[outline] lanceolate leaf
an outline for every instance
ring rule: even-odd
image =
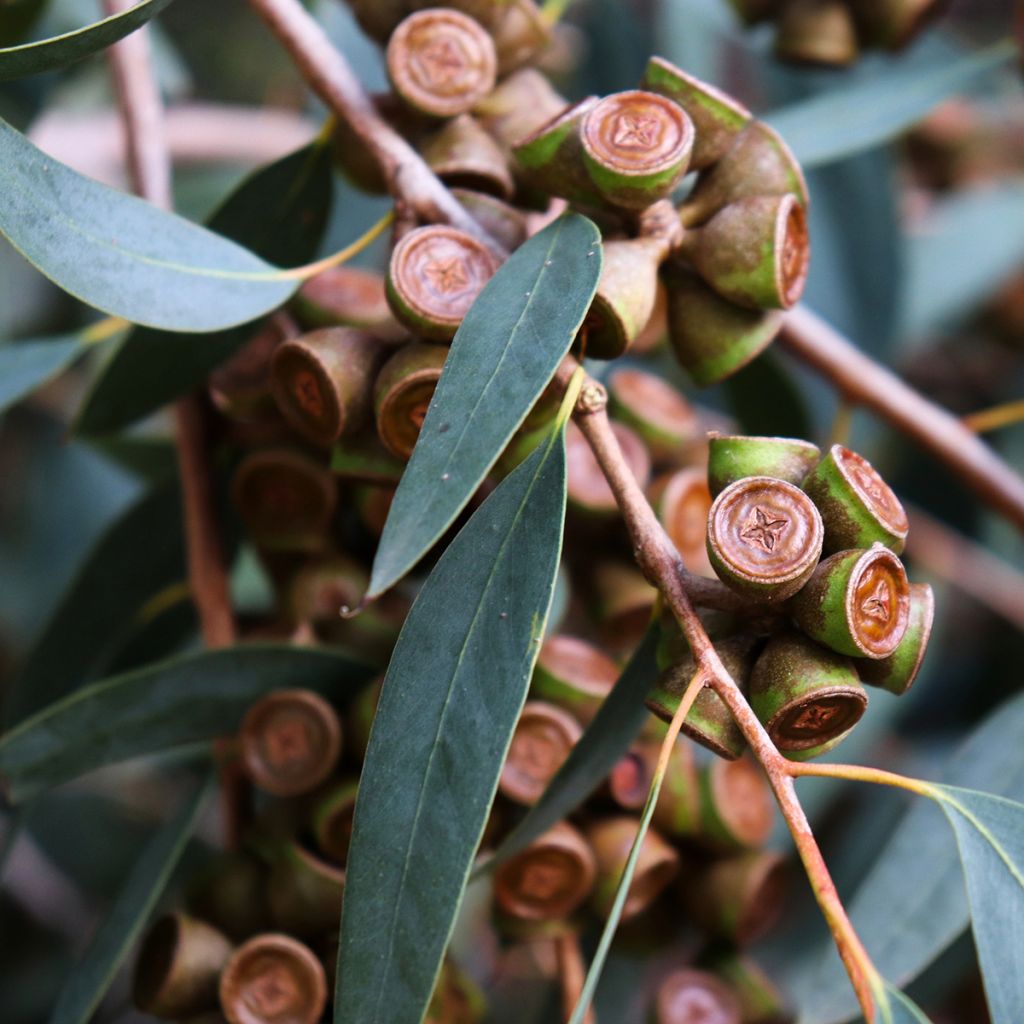
[[[941,804],[956,834],[970,905],[972,928],[981,967],[992,1024],[1019,1024],[1024,1006],[1024,805],[1001,797],[951,786],[940,786]]]
[[[561,431],[545,442],[497,488],[450,545],[421,590],[402,631],[383,686],[361,779],[348,865],[340,947],[335,1024],[419,1024],[428,1004],[541,642],[559,560],[565,501],[565,437]]]
[[[132,8],[77,30],[31,43],[0,49],[0,81],[7,81],[30,75],[57,70],[104,49],[144,25],[169,4],[172,0],[142,0]]]
[[[13,342],[0,345],[0,413],[10,407],[59,374],[85,352],[88,346],[81,334],[68,334],[57,337]]]
[[[331,208],[331,166],[329,146],[313,144],[285,157],[249,176],[208,220],[209,229],[244,246],[262,258],[279,265],[298,265],[315,257]],[[76,430],[88,434],[110,433],[124,427],[201,384],[211,370],[238,350],[255,333],[252,325],[243,325],[210,335],[181,334],[140,327],[127,337],[104,368],[79,414]]]
[[[60,287],[89,305],[136,323],[172,330],[199,332],[220,330],[250,320],[281,305],[297,288],[298,280],[225,238],[141,200],[90,180],[41,152],[5,121],[0,120],[0,231],[33,264]]]
[[[213,787],[211,776],[149,842],[128,876],[109,913],[93,939],[84,957],[67,976],[50,1017],[50,1024],[88,1024],[114,978],[120,965],[138,937],[169,880],[194,829],[206,798]]]
[[[653,685],[657,675],[656,653],[657,629],[652,625],[611,692],[559,771],[551,781],[542,797],[502,842],[485,867],[489,870],[528,846],[531,842],[573,811],[605,780],[616,763],[627,751],[650,714],[644,704],[644,698]]]
[[[962,91],[986,73],[990,73],[1016,59],[1016,48],[1010,40],[951,60],[948,46],[935,46],[926,64],[919,60],[894,61],[882,71],[873,70],[855,84],[832,90],[768,114],[765,119],[780,132],[805,168],[827,164],[886,142],[923,117],[943,100]]]
[[[410,570],[444,532],[462,510],[554,374],[590,306],[601,271],[600,233],[594,224],[579,214],[569,214],[560,218],[518,249],[485,287],[458,330],[417,443],[394,498],[374,562],[369,595],[379,595]]]
[[[931,1024],[928,1019],[920,1009],[905,994],[890,986],[886,986],[886,993],[887,1002],[876,1003],[876,1010],[878,1014],[877,1024]]]
[[[138,756],[192,746],[234,733],[250,703],[265,693],[281,687],[300,686],[345,700],[372,676],[372,670],[328,649],[254,644],[178,657],[87,686],[32,717],[0,739],[0,779],[14,802],[103,766]]]
[[[87,679],[94,678],[127,635],[144,604],[162,589],[185,578],[185,572],[180,495],[176,485],[167,484],[151,491],[119,516],[92,549],[32,648],[10,694],[5,721],[15,724],[66,695]]]

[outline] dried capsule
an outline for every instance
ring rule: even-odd
[[[616,655],[625,654],[634,650],[641,640],[649,624],[658,593],[634,564],[616,561],[600,563],[594,570],[592,580],[594,596],[594,613],[598,623],[599,637],[604,647]]]
[[[655,506],[659,519],[682,558],[687,569],[708,577],[715,576],[706,551],[706,532],[709,512],[713,502],[704,473],[698,469],[692,468],[679,470],[654,482],[651,488],[652,496],[656,495]]]
[[[745,946],[764,936],[774,926],[780,915],[786,891],[786,867],[784,858],[775,852],[749,851],[713,861],[681,876],[684,904],[693,921],[708,932],[729,940],[739,946]]]
[[[898,557],[882,545],[877,544],[866,550],[856,549],[835,554],[820,563],[806,585],[792,601],[791,612],[800,629],[813,639],[839,653],[859,658],[878,659],[891,655],[904,637],[910,617],[910,588],[905,571]]]
[[[567,486],[569,507],[594,519],[609,519],[617,516],[618,508],[614,495],[588,443],[580,430],[570,421],[566,430]],[[645,487],[649,479],[651,468],[650,456],[643,442],[634,432],[624,425],[613,421],[611,426],[628,465],[641,487]]]
[[[761,601],[780,601],[793,595],[806,583],[817,564],[822,549],[823,533],[822,520],[813,502],[798,488],[786,482],[763,476],[745,478],[728,486],[715,500],[708,517],[707,549],[712,565],[722,581],[739,592]]]
[[[493,91],[478,104],[474,111],[475,116],[503,147],[509,150],[563,112],[570,103],[555,90],[546,76],[532,68],[524,68],[510,75],[498,84]]]
[[[829,552],[868,547],[877,541],[899,554],[903,549],[909,525],[905,510],[889,486],[867,460],[850,449],[834,444],[807,477],[802,486],[821,512],[825,530],[824,551]]]
[[[793,1018],[784,998],[777,987],[758,964],[748,956],[723,943],[703,952],[698,962],[726,982],[740,1003],[742,1024],[788,1024]]]
[[[654,1020],[655,1024],[743,1024],[739,1002],[736,996],[724,982],[712,973],[692,968],[683,968],[672,971],[659,986],[656,999]]]
[[[804,760],[823,752],[824,745],[829,749],[850,732],[866,710],[868,699],[851,660],[820,646],[801,633],[782,634],[770,640],[755,664],[750,678],[750,703],[777,748],[790,759]]]
[[[776,56],[782,60],[796,63],[837,67],[848,66],[857,60],[859,53],[857,34],[849,3],[844,0],[789,0],[780,14],[774,47]]]
[[[689,74],[663,58],[654,56],[648,62],[641,84],[642,89],[666,96],[679,105],[687,114],[694,125],[695,135],[690,165],[691,170],[701,170],[717,161],[727,150],[736,136],[752,118],[751,112],[733,98],[709,84]]]
[[[436,7],[411,14],[400,23],[391,35],[387,45],[386,60],[389,76],[396,93],[415,110],[434,117],[453,117],[470,110],[494,88],[497,70],[497,58],[492,38],[480,24],[472,18],[452,9]]]
[[[392,250],[386,286],[388,300],[396,317],[412,331],[426,339],[444,342],[450,341],[478,295],[497,268],[496,259],[483,244],[464,232],[444,225],[433,225],[415,229],[404,236]]]
[[[934,594],[929,584],[910,584],[910,605],[908,625],[902,639],[892,653],[885,658],[859,664],[858,669],[863,683],[884,689],[898,696],[907,692],[916,678],[926,651],[934,618]]]
[[[714,759],[700,768],[698,775],[700,816],[699,829],[694,838],[709,849],[724,851],[759,847],[768,841],[773,825],[775,805],[770,787],[761,769],[750,757],[745,756],[733,761]]]
[[[251,706],[242,722],[240,736],[242,762],[249,778],[262,789],[279,796],[293,796],[310,791],[330,775],[338,761],[341,750],[341,729],[337,714],[331,706],[315,692],[299,689],[282,689],[266,695]]]
[[[371,414],[373,381],[387,353],[387,348],[372,336],[356,329],[336,327],[317,330],[286,342],[276,349],[271,365],[271,389],[279,410],[291,426],[314,444],[328,446],[345,434],[352,434],[368,424]]]
[[[498,144],[476,119],[467,113],[449,121],[420,145],[420,152],[427,164],[441,180],[451,187],[457,186],[491,194],[503,199],[510,199],[514,191],[514,182],[505,156]]]
[[[337,927],[341,911],[345,880],[344,871],[313,854],[295,841],[288,841],[277,850],[269,877],[267,894],[273,919],[279,928],[295,936],[314,938]]]
[[[218,855],[197,875],[190,880],[187,890],[186,905],[191,913],[214,926],[234,941],[238,942],[270,927],[270,912],[266,897],[267,867],[261,860],[247,852],[226,852]]]
[[[251,540],[262,548],[274,551],[318,551],[324,547],[337,502],[336,482],[332,474],[319,463],[305,455],[286,449],[269,449],[249,454],[238,466],[232,482],[233,499]]]
[[[489,194],[459,187],[455,187],[450,190],[453,196],[495,240],[510,252],[518,248],[528,236],[526,215],[523,211]]]
[[[933,19],[938,16],[947,5],[946,0],[857,0],[853,7],[858,26],[865,44],[892,50],[898,50],[905,46]]]
[[[707,480],[712,495],[716,497],[730,484],[749,476],[768,476],[799,486],[819,460],[821,453],[817,446],[808,441],[790,438],[729,435],[712,432],[708,438],[708,461]]]
[[[619,666],[598,648],[578,638],[564,635],[552,635],[543,642],[535,667],[530,687],[532,697],[560,706],[569,712],[582,724],[586,725],[593,719],[605,698],[614,686],[619,676]]]
[[[317,1024],[326,1005],[327,987],[324,969],[317,957],[307,946],[287,935],[268,933],[253,938],[235,951],[221,975],[219,989],[221,1007],[230,1024]]]
[[[669,342],[679,363],[697,386],[704,387],[720,382],[739,370],[763,351],[775,338],[782,326],[782,314],[774,310],[755,311],[737,305],[722,297],[695,274],[687,270],[675,267],[662,272],[666,282],[668,306],[667,311]]]
[[[597,862],[597,877],[591,900],[594,910],[604,918],[609,913],[640,824],[636,818],[623,816],[596,820],[586,829],[586,836],[595,854]],[[673,880],[679,869],[679,855],[656,830],[649,828],[640,847],[639,855],[621,914],[621,920],[626,921],[647,909]]]
[[[640,90],[634,90],[609,95],[590,108],[580,123],[583,162],[590,179],[601,195],[613,206],[631,210],[642,210],[672,193],[688,169],[695,136],[693,123],[681,107],[665,96]]]
[[[778,196],[748,196],[725,205],[701,227],[686,232],[680,251],[707,283],[729,301],[751,309],[789,309],[801,298],[806,281],[809,263],[809,243],[805,209],[793,194]]]
[[[448,350],[443,346],[415,342],[397,351],[382,368],[374,387],[374,400],[376,424],[379,437],[390,452],[402,460],[409,460],[442,371]]]
[[[640,811],[645,803],[654,777],[659,751],[659,744],[649,740],[635,743],[616,763],[609,774],[607,784],[609,795],[618,806],[627,811]]]
[[[699,423],[695,412],[679,390],[656,374],[633,368],[615,370],[608,379],[609,410],[613,417],[633,429],[647,445],[652,455],[660,460],[678,458],[681,449],[693,440],[699,430]]]
[[[799,163],[779,134],[762,121],[750,122],[736,137],[727,151],[717,162],[701,173],[694,188],[678,212],[683,223],[687,228],[703,224],[726,205],[751,196],[775,196],[793,194],[804,208],[808,202],[807,186]]]
[[[614,359],[628,350],[649,321],[654,311],[657,294],[658,269],[668,252],[667,243],[661,239],[644,237],[633,239],[608,241],[604,244],[602,270],[596,292],[580,336],[585,339],[585,355],[597,359]]]
[[[298,327],[286,313],[279,311],[267,319],[254,336],[227,360],[212,371],[209,378],[209,395],[214,404],[223,415],[233,420],[245,423],[259,423],[277,415],[270,389],[270,368],[273,355],[280,344],[299,333]]]
[[[494,30],[494,43],[497,56],[499,77],[503,77],[515,71],[536,57],[551,41],[552,26],[534,0],[504,0],[503,7],[504,12]]]
[[[144,939],[135,967],[133,994],[135,1005],[144,1013],[164,1019],[175,1020],[216,1007],[220,972],[231,954],[231,943],[221,932],[205,922],[181,913],[175,913],[160,918],[151,928]]]
[[[531,805],[538,801],[582,734],[582,728],[574,717],[562,709],[542,701],[528,701],[524,706],[514,731],[508,753],[499,778],[499,789],[504,796],[517,803]]]
[[[348,780],[334,785],[317,799],[310,817],[312,831],[319,850],[329,861],[342,867],[346,864],[352,836],[353,821],[358,785],[357,780]]]
[[[378,339],[394,342],[406,336],[406,332],[395,320],[386,299],[384,276],[376,272],[347,266],[339,266],[323,271],[303,284],[292,300],[292,307],[297,318],[308,329],[343,326],[366,330]]]
[[[653,813],[652,822],[664,836],[674,839],[691,837],[699,832],[700,799],[698,773],[692,744],[678,740],[672,747],[664,776],[661,790]]]
[[[515,919],[529,921],[562,921],[574,914],[589,896],[594,885],[597,867],[593,851],[582,834],[566,822],[559,822],[520,852],[499,866],[494,875],[494,900],[499,911]]]

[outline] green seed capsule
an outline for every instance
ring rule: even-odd
[[[775,745],[787,758],[804,760],[830,749],[851,731],[866,710],[868,699],[851,660],[821,647],[801,633],[779,635],[770,641],[754,665],[750,681],[750,703]]]
[[[926,651],[934,618],[934,594],[929,584],[910,584],[910,608],[908,625],[900,643],[889,656],[875,661],[865,662],[859,666],[862,681],[866,684],[879,687],[899,696],[907,692],[916,678]]]
[[[707,555],[706,536],[708,516],[713,500],[703,471],[696,468],[678,470],[655,480],[649,489],[649,494],[660,521],[673,544],[680,554],[687,569],[708,578],[716,576]]]
[[[796,63],[834,67],[848,66],[858,60],[859,48],[855,26],[849,4],[841,0],[791,0],[783,9],[779,19],[774,48],[776,56],[782,60]]]
[[[768,841],[774,822],[775,805],[770,787],[760,767],[748,755],[731,761],[716,758],[700,768],[699,777],[700,827],[694,838],[701,845],[715,851],[732,851],[759,847]]]
[[[799,486],[820,458],[820,450],[813,443],[799,439],[729,435],[712,432],[708,438],[708,485],[714,498],[732,483],[749,476],[767,476]]]
[[[889,657],[903,640],[910,618],[910,587],[899,557],[878,543],[867,550],[858,549],[837,553],[821,562],[804,588],[792,599],[791,612],[795,621],[807,635],[838,653],[858,658],[877,659]]]
[[[899,554],[902,550],[909,527],[906,513],[893,491],[866,459],[841,445],[833,445],[807,477],[802,486],[821,512],[825,530],[824,550],[828,553],[855,548],[866,548],[877,541]]]
[[[785,1024],[793,1019],[793,1015],[779,989],[756,962],[748,956],[735,950],[726,942],[712,947],[701,954],[698,962],[721,978],[728,984],[740,1003],[742,1024]]]
[[[510,199],[514,191],[514,182],[505,156],[498,144],[476,119],[467,113],[451,120],[421,144],[420,153],[428,165],[440,179],[451,187],[457,186],[491,194],[502,199]]]
[[[583,725],[589,724],[619,677],[619,668],[602,650],[573,636],[555,635],[547,638],[541,648],[531,681],[530,692],[532,697],[560,706],[571,714]]]
[[[669,342],[679,363],[697,386],[704,387],[718,383],[735,373],[761,353],[775,338],[782,326],[782,314],[775,310],[754,311],[737,305],[721,296],[690,271],[674,267],[663,271],[667,289]]]
[[[680,450],[692,442],[700,431],[700,426],[696,413],[680,391],[656,374],[632,368],[615,371],[608,379],[609,410],[612,416],[635,431],[647,445],[652,455],[658,459],[674,459],[679,457]]]

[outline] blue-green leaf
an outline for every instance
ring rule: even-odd
[[[0,738],[0,778],[15,803],[97,768],[131,758],[194,746],[235,732],[249,705],[267,691],[295,684],[344,701],[369,679],[374,671],[332,650],[273,645],[252,644],[173,658],[84,687],[27,720]]]
[[[339,956],[338,990],[345,994],[335,1007],[335,1024],[420,1024],[436,980],[543,635],[559,560],[565,503],[565,435],[559,430],[502,482],[450,544],[423,587],[401,633],[382,690],[361,779],[348,864]]]
[[[71,32],[26,44],[0,49],[0,81],[7,81],[30,75],[57,70],[102,50],[133,32],[157,15],[172,0],[142,0],[132,8]]]
[[[15,404],[58,375],[69,366],[87,350],[88,344],[80,332],[51,338],[12,342],[0,345],[0,413]]]
[[[886,984],[885,999],[876,1001],[876,1010],[878,1014],[877,1024],[931,1024],[920,1008],[898,989]]]
[[[170,878],[194,829],[206,798],[213,788],[211,776],[170,820],[162,827],[148,844],[128,876],[108,915],[100,927],[82,960],[74,967],[64,982],[48,1024],[88,1024],[114,978],[116,972],[139,935]]]
[[[488,282],[458,330],[418,440],[393,500],[374,563],[368,596],[380,595],[414,566],[458,516],[554,374],[572,342],[594,296],[601,269],[600,234],[596,226],[582,215],[569,213],[522,245]]]
[[[46,155],[0,118],[0,231],[31,263],[63,289],[89,305],[132,322],[170,330],[204,332],[219,330],[252,320],[282,304],[298,288],[299,280],[231,241],[139,199],[92,181]]]

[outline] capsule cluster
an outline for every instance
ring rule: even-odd
[[[774,47],[776,56],[783,60],[801,64],[836,66],[851,65],[866,50],[898,51],[911,42],[946,5],[945,0],[731,0],[732,6],[748,25],[770,20],[776,25]]]
[[[933,593],[927,584],[911,584],[899,558],[908,530],[907,514],[889,486],[863,456],[837,444],[823,454],[810,442],[772,437],[713,435],[709,441],[708,483],[714,500],[707,518],[707,551],[717,577],[766,618],[744,623],[742,614],[714,623],[724,664],[745,690],[752,707],[778,749],[790,759],[807,760],[833,749],[857,724],[868,704],[864,683],[901,695],[909,689],[921,667],[934,615]],[[701,693],[682,727],[691,737],[724,757],[739,757],[745,740],[717,694],[708,689]],[[678,631],[665,641],[665,668],[647,706],[669,720],[697,666]]]

